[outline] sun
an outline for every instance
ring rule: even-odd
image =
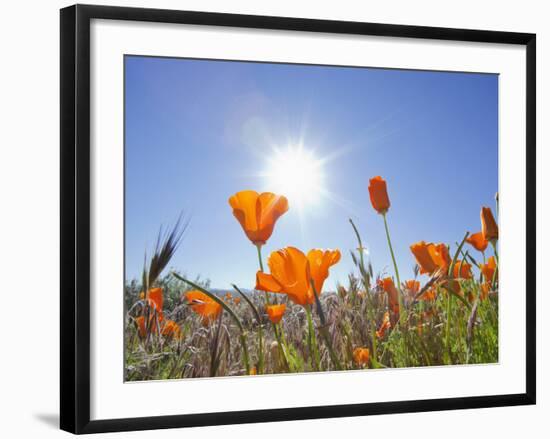
[[[273,156],[269,159],[267,171],[264,174],[270,191],[286,196],[291,204],[300,207],[310,206],[316,204],[320,201],[323,190],[323,177],[322,161],[317,159],[312,150],[308,150],[301,146],[290,146],[284,149],[275,149]]]

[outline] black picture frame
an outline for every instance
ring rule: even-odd
[[[151,429],[338,417],[536,404],[536,186],[536,34],[352,22],[167,10],[102,6],[75,5],[60,10],[60,59],[61,201],[61,272],[60,403],[60,428],[76,434]],[[90,123],[90,23],[92,19],[122,20],[316,32],[508,44],[526,46],[526,157],[527,161],[526,258],[526,392],[515,394],[390,402],[215,413],[188,414],[120,419],[90,420]]]

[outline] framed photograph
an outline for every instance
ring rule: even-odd
[[[61,428],[74,433],[86,433],[535,404],[535,34],[165,10],[76,5],[61,10]]]

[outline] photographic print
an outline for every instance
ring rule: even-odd
[[[125,381],[138,381],[360,370],[469,365],[495,363],[499,361],[498,152],[498,74],[408,70],[361,67],[177,58],[126,55],[124,60],[125,314],[124,325]]]

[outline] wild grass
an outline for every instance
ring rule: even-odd
[[[389,274],[384,272],[374,277],[372,266],[364,261],[359,231],[352,225],[358,239],[358,249],[351,252],[350,258],[354,267],[345,285],[338,286],[337,291],[320,293],[312,306],[295,305],[285,294],[241,293],[237,286],[232,290],[217,295],[209,291],[209,282],[199,279],[190,282],[182,272],[173,271],[160,276],[177,247],[181,236],[178,226],[159,244],[141,282],[135,280],[127,284],[125,291],[126,316],[124,337],[125,347],[125,379],[129,381],[153,380],[258,374],[272,374],[379,368],[393,368],[490,363],[498,362],[498,278],[493,278],[487,295],[482,292],[483,278],[474,257],[460,243],[450,248],[454,264],[470,261],[472,266],[472,278],[459,278],[460,293],[456,294],[441,280],[446,276],[440,272],[420,276],[416,265],[415,273],[421,283],[419,290],[410,291],[404,281],[399,287],[399,313],[393,313],[388,292],[384,289],[382,280]],[[185,299],[185,291],[198,288],[206,291],[226,306],[215,320],[206,322]],[[178,325],[180,332],[165,334],[159,328],[149,327],[146,335],[140,333],[136,317],[162,311],[163,322],[170,320]],[[163,311],[153,310],[141,293],[154,286],[162,288],[164,298]],[[268,319],[265,309],[267,299],[272,303],[285,303],[287,307],[283,317],[277,325]],[[355,354],[358,348],[368,349],[368,361],[359,361]],[[384,330],[384,320],[391,320]]]
[[[393,368],[490,363],[498,362],[498,225],[489,207],[481,207],[481,232],[466,235],[453,245],[420,241],[409,246],[415,261],[414,278],[401,280],[391,238],[388,216],[390,204],[385,180],[379,176],[370,179],[368,188],[371,204],[383,220],[383,229],[393,265],[391,272],[374,275],[372,265],[366,260],[360,232],[351,219],[350,233],[355,233],[358,247],[350,253],[353,268],[345,285],[338,285],[336,291],[323,291],[324,282],[329,276],[330,267],[341,261],[341,251],[313,249],[306,253],[291,246],[273,252],[268,259],[269,273],[264,270],[262,248],[273,233],[276,221],[290,209],[286,196],[268,192],[240,191],[229,198],[229,203],[246,236],[257,249],[259,270],[255,270],[256,290],[244,294],[236,284],[231,291],[212,291],[208,280],[190,280],[184,273],[174,270],[164,274],[188,224],[180,219],[171,230],[159,233],[151,261],[145,260],[141,281],[132,280],[125,287],[125,377],[127,381],[246,375],[316,372],[340,370]],[[493,254],[486,260],[489,243]]]

